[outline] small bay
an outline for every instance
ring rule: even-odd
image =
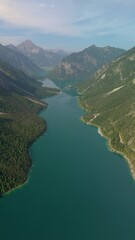
[[[105,139],[99,135],[96,128],[91,126],[86,125],[80,121],[80,117],[85,113],[78,107],[77,101],[77,97],[68,95],[63,92],[56,96],[46,99],[48,105],[48,109],[41,112],[40,116],[47,121],[47,132],[37,139],[30,149],[30,154],[33,160],[33,166],[29,175],[28,182],[22,187],[14,191],[0,199],[0,231],[2,240],[84,240],[134,240],[135,206],[135,183],[131,175],[126,161],[121,157],[109,151]]]

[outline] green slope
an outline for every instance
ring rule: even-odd
[[[32,163],[27,150],[28,147],[36,137],[44,131],[46,126],[42,119],[40,119],[36,114],[46,105],[40,105],[35,103],[24,97],[16,94],[12,94],[12,96],[1,97],[0,102],[1,106],[0,123],[0,195],[22,184],[27,180],[27,176]]]
[[[83,118],[83,120],[90,124],[100,127],[101,131],[106,138],[109,139],[109,144],[112,149],[124,155],[130,162],[130,166],[132,169],[133,174],[135,177],[135,48],[133,48],[109,65],[105,66],[96,73],[93,77],[88,80],[85,84],[81,85],[79,90],[82,94],[79,100],[82,107],[87,110],[87,114]]]
[[[46,129],[46,123],[36,115],[42,109],[47,107],[47,105],[39,100],[37,96],[48,96],[58,93],[58,90],[54,90],[50,94],[50,89],[41,87],[41,83],[37,82],[36,80],[29,77],[21,71],[15,69],[7,63],[0,60],[0,195],[1,195],[18,186],[24,183],[27,179],[28,172],[31,165],[31,159],[28,154],[28,147],[35,139],[38,136]]]

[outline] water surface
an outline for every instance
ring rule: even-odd
[[[36,141],[29,150],[33,160],[33,164],[28,183],[23,187],[0,199],[0,232],[2,240],[98,240],[135,240],[135,183],[130,174],[126,161],[117,155],[109,151],[106,144],[106,140],[99,135],[96,128],[84,124],[79,120],[83,112],[78,106],[76,97],[72,97],[66,94],[62,93],[60,95],[47,99],[49,105],[48,109],[43,111],[40,115],[47,120],[48,126],[47,132]]]

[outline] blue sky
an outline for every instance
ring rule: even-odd
[[[135,0],[54,0],[0,0],[0,42],[3,44],[7,44],[11,43],[15,45],[26,39],[30,39],[37,44],[45,48],[59,48],[71,51],[79,51],[93,44],[100,46],[104,46],[108,45],[128,49],[135,46],[135,13],[134,15],[135,4]]]

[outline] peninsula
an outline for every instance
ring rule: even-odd
[[[32,142],[42,133],[46,130],[46,122],[37,115],[39,111],[47,107],[47,104],[41,101],[40,98],[46,97],[58,94],[59,90],[50,88],[42,87],[40,82],[38,82],[33,78],[30,77],[20,70],[16,69],[6,62],[0,60],[0,195],[2,195],[26,182],[28,176],[29,170],[32,164],[32,161],[28,153],[28,149]]]

